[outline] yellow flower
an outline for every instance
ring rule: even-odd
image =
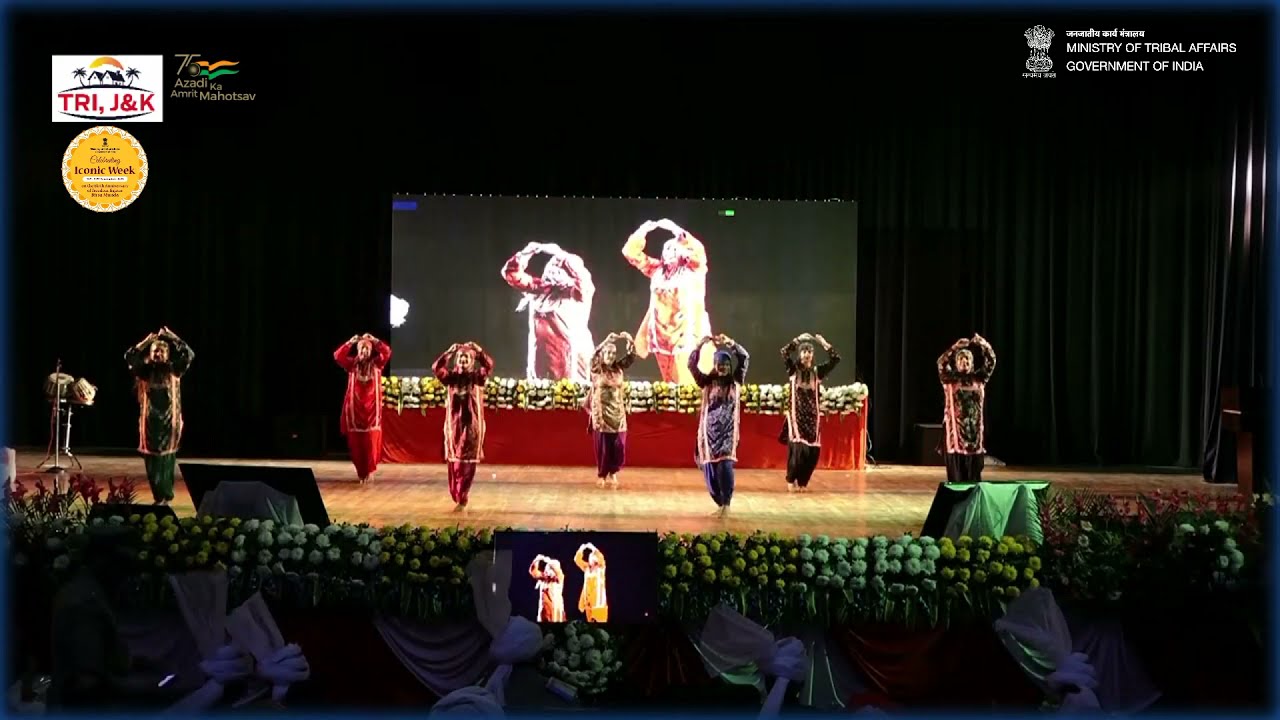
[[[231,527],[235,528],[240,526],[242,522],[240,518],[233,517],[229,521]]]
[[[780,578],[775,581],[775,587],[781,590],[786,588],[786,581]]]
[[[161,568],[165,567],[166,563],[165,557],[161,555],[157,555],[154,559],[154,562],[156,566]]]
[[[968,593],[969,589],[968,585],[962,582],[961,583],[957,583],[954,587],[958,593]]]
[[[734,570],[741,572],[746,568],[746,561],[742,557],[738,557],[733,560],[732,566]]]
[[[234,528],[229,527],[222,530],[221,535],[225,538],[229,540],[234,538],[235,534]]]
[[[1002,544],[1011,545],[1015,543],[1016,541],[1014,537],[1007,535],[1001,537],[1000,541]]]
[[[160,525],[167,528],[173,526],[175,523],[173,517],[167,515],[160,519]]]
[[[997,586],[998,587],[992,587],[991,590],[992,594],[998,597],[1003,596],[1004,593],[1002,588]]]
[[[1004,566],[999,562],[991,562],[988,566],[989,572],[994,575],[999,574],[1004,570]]]
[[[457,541],[456,545],[458,549],[465,552],[470,549],[471,543],[469,539],[464,536]]]
[[[1010,546],[1010,553],[1016,555],[1020,555],[1025,552],[1026,548],[1023,544],[1019,543],[1015,543]]]
[[[1005,588],[1005,593],[1007,597],[1011,598],[1015,598],[1019,597],[1020,593],[1019,588],[1012,586],[1008,586],[1010,587]]]
[[[225,554],[229,551],[229,547],[228,543],[224,542],[218,542],[214,547],[215,551],[220,554]]]
[[[955,573],[954,569],[948,568],[942,568],[940,574],[942,578],[946,580],[950,580],[954,577]]]
[[[146,550],[138,552],[137,559],[141,561],[145,561],[149,558],[149,554]]]
[[[402,553],[406,551],[408,547],[407,543],[403,542],[396,542],[395,548],[397,551]]]
[[[384,551],[379,554],[378,558],[380,563],[384,563],[388,562],[391,556],[389,552]]]
[[[945,537],[938,541],[939,548],[954,548],[954,544],[952,540],[948,537]]]
[[[153,535],[150,533],[144,533],[142,537],[142,542],[148,544],[153,541]]]
[[[958,550],[956,554],[957,559],[962,563],[966,563],[970,561],[971,557],[970,550],[963,548]]]
[[[426,540],[423,545],[424,551],[428,553],[432,552],[436,546],[435,542],[431,540]]]
[[[985,572],[981,570],[977,570],[973,572],[972,577],[973,581],[980,584],[985,582],[987,576]]]
[[[948,560],[955,558],[957,555],[957,551],[954,545],[947,544],[949,545],[940,546],[940,554],[941,558]],[[967,560],[968,552],[966,549],[959,552],[965,553],[965,557]]]
[[[199,565],[205,565],[208,561],[208,555],[204,552],[198,552],[195,557],[196,563]]]
[[[180,547],[176,544],[170,544],[168,547],[168,553],[172,555],[176,555],[179,551]]]
[[[144,523],[149,525],[157,523],[157,516],[153,513],[148,513],[143,516]]]
[[[135,513],[130,515],[128,519],[129,523],[134,524],[138,524],[141,520],[141,515]]]
[[[958,547],[963,548],[969,547],[972,543],[972,538],[967,535],[962,535],[958,538],[957,543]]]
[[[1006,581],[1011,582],[1017,580],[1019,574],[1016,568],[1012,566],[1006,566],[1002,574],[1003,577]]]
[[[421,556],[424,551],[422,545],[413,545],[410,549],[411,554],[415,557]]]
[[[1010,551],[1010,546],[1002,541],[1000,544],[996,545],[995,549],[995,553],[999,556],[1007,555]]]
[[[1028,567],[1033,570],[1037,571],[1041,569],[1041,560],[1038,556],[1033,556],[1028,559]]]
[[[189,528],[189,534],[193,536],[198,536],[202,535],[203,531],[199,526],[193,526]]]
[[[956,571],[957,578],[962,582],[966,582],[970,579],[971,573],[970,569],[965,568],[961,568]]]
[[[702,577],[703,581],[709,583],[714,583],[717,577],[715,570],[708,569],[703,572]]]
[[[986,563],[990,559],[991,555],[990,551],[983,549],[979,549],[976,553],[977,563]]]
[[[402,553],[397,553],[394,557],[394,563],[398,566],[402,566],[405,561],[405,557]]]
[[[414,558],[409,561],[409,566],[411,570],[416,570],[420,569],[421,565],[421,560]]]
[[[1023,569],[1022,576],[1023,574],[1024,579],[1031,580],[1034,578],[1034,572],[1032,568],[1028,567]]]
[[[210,525],[214,523],[214,519],[211,515],[207,515],[207,514],[201,517],[201,523],[204,525]]]
[[[1038,579],[1032,578],[1029,582],[1029,588],[1035,588],[1040,586],[1040,583]]]
[[[167,541],[173,541],[176,537],[176,529],[170,528],[165,530],[161,537]]]

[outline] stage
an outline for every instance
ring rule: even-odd
[[[919,532],[945,470],[941,467],[885,466],[864,471],[817,471],[808,494],[788,494],[781,472],[774,470],[739,470],[732,513],[726,520],[711,516],[714,509],[698,469],[629,468],[622,473],[619,490],[597,489],[591,469],[500,465],[481,465],[467,513],[453,514],[443,465],[390,464],[382,466],[373,485],[358,485],[348,461],[220,460],[181,457],[180,462],[312,467],[330,516],[334,521],[365,522],[375,526],[411,524],[446,526],[458,524],[485,527],[510,526],[538,529],[648,530],[689,532],[762,530],[794,535],[803,533],[842,536]],[[1050,481],[1059,489],[1085,489],[1123,497],[1146,492],[1184,490],[1234,495],[1234,485],[1208,485],[1197,475],[1088,470],[1052,471],[1023,468],[989,468],[983,478],[991,481],[1036,479]],[[136,479],[139,502],[149,502],[142,459],[135,456],[80,456],[85,475],[102,481],[127,477]],[[31,480],[44,452],[18,452],[19,480]],[[179,516],[195,512],[185,487],[179,479],[174,507]]]

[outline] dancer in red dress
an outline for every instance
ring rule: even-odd
[[[484,413],[484,386],[492,371],[494,361],[477,343],[452,344],[433,364],[433,374],[447,389],[445,406],[446,414],[444,428],[444,453],[447,464],[450,495],[456,504],[455,511],[461,511],[466,508],[477,465],[483,460],[483,446],[485,430]]]
[[[382,445],[381,419],[382,415],[382,373],[391,356],[391,349],[388,344],[367,333],[361,336],[354,336],[335,351],[334,359],[348,374],[347,388],[344,396],[340,427],[342,434],[346,437],[351,457],[361,484],[371,481],[381,457]]]

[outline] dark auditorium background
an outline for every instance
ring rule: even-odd
[[[126,450],[136,445],[136,408],[121,354],[149,331],[168,324],[194,347],[197,360],[184,383],[185,455],[272,456],[290,428],[326,428],[326,450],[342,451],[336,419],[345,382],[329,355],[352,332],[388,333],[390,198],[394,192],[856,200],[859,217],[857,376],[871,387],[870,432],[879,461],[909,461],[914,423],[939,421],[942,405],[933,361],[956,338],[979,331],[994,343],[1001,361],[988,393],[988,446],[994,455],[1015,464],[1198,467],[1217,453],[1219,388],[1269,384],[1268,319],[1262,213],[1269,102],[1269,17],[1250,13],[1045,15],[577,15],[412,15],[119,13],[100,10],[118,47],[66,29],[71,16],[30,10],[15,15],[8,47],[9,67],[28,67],[8,90],[14,115],[12,302],[17,350],[10,363],[14,444],[43,447],[49,422],[40,382],[61,357],[68,372],[99,385],[98,406],[76,416],[75,446]],[[58,179],[59,159],[80,125],[48,122],[47,55],[87,53],[163,54],[196,53],[241,61],[240,83],[258,94],[254,102],[219,105],[167,99],[163,124],[125,124],[149,152],[151,179],[138,201],[118,214],[95,214],[75,206]],[[1026,28],[1141,27],[1152,41],[1237,42],[1237,54],[1206,56],[1204,73],[1090,74],[1066,72],[1063,33],[1054,38],[1055,79],[1025,79]]]

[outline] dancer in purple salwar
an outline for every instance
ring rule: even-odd
[[[740,435],[740,406],[741,386],[745,381],[749,363],[749,355],[745,349],[722,333],[714,337],[704,337],[689,358],[688,366],[695,383],[702,391],[701,405],[695,459],[703,471],[708,491],[718,508],[717,515],[727,515],[734,492],[736,453]],[[700,350],[708,343],[714,343],[719,348],[714,357],[714,368],[711,374],[704,373],[697,367]]]
[[[591,358],[590,367],[591,386],[585,403],[589,416],[589,426],[593,436],[598,475],[597,486],[604,487],[607,482],[615,490],[618,486],[618,474],[624,465],[627,427],[627,401],[624,371],[631,366],[637,356],[632,335],[624,332],[610,334],[595,350]],[[619,354],[617,347],[619,341],[626,342],[623,351]]]

